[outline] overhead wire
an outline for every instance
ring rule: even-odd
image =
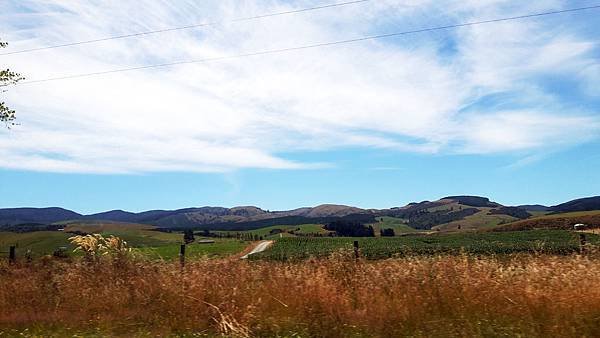
[[[2,56],[26,53],[66,47],[90,44],[112,40],[122,39],[162,33],[212,26],[230,23],[242,22],[278,16],[287,15],[319,10],[339,7],[367,2],[372,0],[352,0],[354,1],[349,1],[311,7],[285,11],[264,14],[246,17],[237,18],[229,20],[215,21],[167,28],[127,34],[113,36],[101,38],[67,43],[33,48],[6,52],[0,54]]]
[[[178,61],[159,64],[119,68],[110,70],[61,76],[37,80],[25,81],[18,83],[17,85],[38,83],[62,80],[95,76],[125,72],[155,68],[167,67],[179,65],[211,62],[255,56],[284,53],[288,52],[308,49],[346,44],[364,41],[387,38],[434,31],[465,27],[486,24],[518,20],[522,19],[540,17],[572,12],[577,12],[594,9],[600,9],[600,5],[590,6],[544,12],[508,17],[462,23],[440,26],[383,34],[367,36],[349,39],[318,43],[292,47],[251,52],[240,54],[191,60]]]

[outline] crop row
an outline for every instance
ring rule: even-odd
[[[535,230],[534,231],[496,232],[446,234],[377,238],[320,238],[292,237],[278,239],[270,249],[253,257],[257,259],[288,260],[327,256],[337,251],[344,250],[352,250],[354,241],[359,241],[360,255],[368,259],[379,259],[405,255],[452,253],[466,252],[472,254],[507,254],[523,252],[534,253],[561,254],[568,254],[580,250],[578,234],[568,231],[552,230]],[[600,236],[588,234],[588,244],[598,244]]]

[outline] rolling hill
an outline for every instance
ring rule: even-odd
[[[574,200],[551,207],[551,211],[555,213],[573,212],[582,211],[600,210],[600,195],[595,197],[591,197],[578,199]]]
[[[600,210],[591,210],[587,211],[581,211],[561,213],[555,213],[518,221],[507,224],[495,229],[499,231],[514,231],[538,229],[560,229],[569,230],[573,229],[573,225],[581,223],[589,226],[592,228],[596,228],[600,227]]]
[[[0,209],[0,226],[6,226],[30,223],[35,223],[48,224],[50,223],[68,220],[78,219],[84,216],[72,211],[61,208],[53,207],[48,208],[12,208]]]
[[[538,204],[533,204],[535,205],[522,205],[516,206],[519,208],[525,210],[529,212],[547,212],[551,211],[552,208],[550,207]]]
[[[86,221],[107,221],[153,225],[159,228],[174,229],[190,228],[216,230],[232,230],[237,231],[261,228],[276,225],[324,224],[339,219],[343,219],[368,223],[376,223],[376,217],[388,217],[396,224],[403,224],[413,229],[435,231],[450,231],[492,228],[517,221],[531,219],[544,214],[560,214],[566,212],[600,210],[600,196],[578,199],[551,207],[539,205],[504,206],[485,197],[475,196],[449,196],[435,201],[424,201],[387,209],[363,209],[345,205],[325,204],[314,207],[306,207],[285,211],[268,211],[255,206],[240,206],[231,208],[219,207],[201,207],[172,210],[153,210],[136,213],[120,210],[113,210],[96,214],[84,215],[61,208],[20,208],[0,209],[0,229],[13,231],[19,227],[36,230],[55,230],[56,223],[75,220]]]

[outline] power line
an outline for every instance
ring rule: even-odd
[[[293,14],[305,12],[345,6],[367,2],[372,0],[357,0],[353,1],[342,2],[306,8],[265,14],[222,21],[217,21],[167,28],[163,29],[120,35],[102,38],[75,42],[21,50],[10,52],[0,53],[0,56],[19,54],[58,48],[95,43],[112,40],[128,38],[161,33],[198,28],[217,25],[227,23],[243,22],[277,16]]]
[[[275,54],[307,49],[345,44],[363,41],[386,38],[433,31],[464,27],[492,23],[510,21],[528,18],[540,17],[544,16],[595,9],[599,9],[600,5],[591,6],[531,14],[509,17],[463,23],[443,26],[432,27],[414,30],[384,34],[363,37],[301,46],[278,49],[266,50],[241,54],[227,56],[207,58],[195,60],[189,60],[158,64],[133,67],[129,67],[97,72],[77,74],[38,80],[20,82],[19,84],[28,84],[70,79],[117,73],[131,71],[187,64],[202,63],[262,55]]]

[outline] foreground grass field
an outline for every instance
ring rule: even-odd
[[[375,261],[354,261],[350,253],[340,253],[330,258],[292,263],[244,261],[236,259],[199,260],[190,262],[182,272],[178,264],[143,260],[113,261],[106,259],[94,264],[77,261],[69,263],[51,260],[35,261],[28,265],[0,266],[0,334],[8,336],[116,336],[127,337],[176,336],[277,337],[462,337],[467,336],[490,337],[511,336],[534,337],[592,337],[600,334],[600,257],[575,255],[559,256],[522,254],[498,257],[462,255],[423,256]]]
[[[507,254],[523,252],[557,254],[566,254],[580,251],[579,238],[577,233],[559,230],[534,230],[530,231],[506,232],[473,232],[396,237],[390,238],[285,238],[277,240],[273,246],[265,252],[251,256],[254,259],[291,260],[326,256],[341,249],[352,249],[354,241],[358,241],[361,255],[369,259],[381,259],[400,255],[452,253],[465,252],[475,254]],[[595,244],[600,243],[600,236],[593,234],[587,234],[588,243]]]

